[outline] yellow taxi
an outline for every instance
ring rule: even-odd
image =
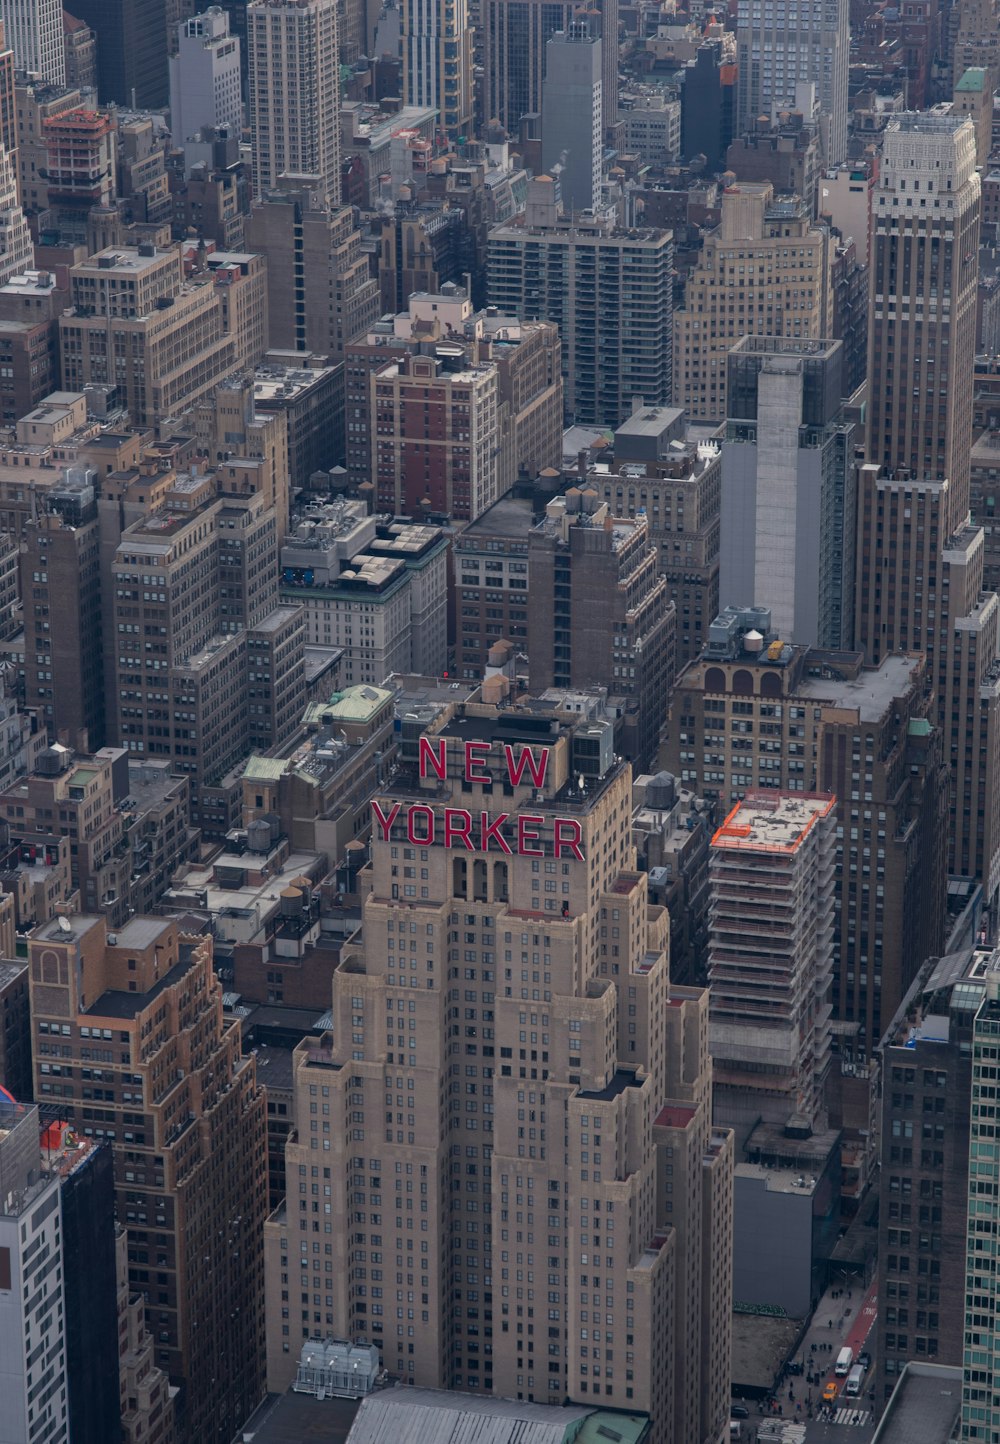
[[[824,1388],[822,1396],[823,1401],[828,1403],[833,1401],[838,1396],[838,1386],[836,1382],[831,1380]]]

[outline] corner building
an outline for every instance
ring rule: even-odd
[[[333,1029],[325,1045],[306,1038],[296,1051],[296,1127],[286,1151],[288,1199],[266,1224],[269,1389],[286,1387],[305,1338],[334,1335],[375,1342],[387,1368],[416,1386],[489,1392],[536,1402],[581,1402],[649,1413],[660,1444],[718,1440],[728,1416],[732,1135],[711,1129],[707,992],[670,986],[666,909],[651,907],[630,839],[631,770],[610,748],[610,731],[549,711],[450,704],[404,723],[399,767],[377,802],[361,946],[346,949],[333,981]]]

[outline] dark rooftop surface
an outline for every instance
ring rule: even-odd
[[[608,1084],[602,1090],[581,1090],[578,1096],[583,1099],[595,1101],[608,1101],[620,1095],[628,1087],[641,1087],[643,1081],[637,1077],[634,1071],[619,1070],[615,1072]]]
[[[904,1370],[883,1415],[872,1444],[948,1444],[952,1440],[961,1405],[962,1372],[960,1367],[917,1363],[910,1361]]]
[[[456,538],[456,549],[460,552],[465,549],[464,543],[469,539],[484,536],[501,536],[522,539],[527,545],[528,533],[533,523],[532,501],[530,497],[516,497],[508,494],[489,507]]]
[[[85,1010],[88,1016],[126,1019],[135,1017],[138,1013],[149,1006],[164,990],[180,981],[190,967],[190,960],[183,959],[172,967],[149,991],[133,993],[109,989]]]
[[[344,1444],[360,1405],[360,1400],[333,1398],[322,1400],[290,1391],[282,1396],[271,1396],[243,1427],[242,1438],[252,1438],[254,1444],[310,1444],[315,1441],[325,1444]]]

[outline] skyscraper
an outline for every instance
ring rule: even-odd
[[[65,56],[61,5],[58,0],[2,0],[0,6],[7,42],[13,51],[16,68],[48,84],[62,86],[65,82]]]
[[[602,41],[592,34],[586,18],[572,20],[568,31],[557,31],[546,44],[546,71],[542,89],[542,168],[551,173],[555,166],[561,166],[560,182],[561,196],[567,213],[593,208],[600,198],[603,149],[602,88]]]
[[[728,1412],[732,1142],[711,1126],[706,993],[671,986],[664,949],[670,926],[663,910],[649,909],[646,875],[633,870],[630,766],[595,741],[595,728],[563,714],[448,703],[404,731],[397,776],[378,798],[362,947],[344,954],[333,982],[334,1029],[327,1042],[307,1038],[296,1052],[297,1133],[287,1148],[288,1201],[267,1223],[269,1383],[286,1387],[305,1338],[329,1334],[376,1343],[385,1367],[418,1385],[487,1392],[539,1402],[590,1402],[651,1413],[655,1438],[665,1444],[718,1440]],[[282,1270],[306,1277],[303,1307],[281,1304]],[[461,932],[462,963],[452,960],[454,927]]]
[[[74,0],[74,12],[91,26],[97,34],[98,95],[103,104],[113,103],[125,107],[159,108],[169,103],[166,0]]]
[[[190,140],[200,138],[203,128],[226,129],[231,136],[238,138],[242,127],[241,65],[238,39],[230,34],[228,14],[218,6],[210,6],[206,11],[181,22],[178,28],[178,52],[170,58],[170,114],[172,137],[175,145],[182,147]]]
[[[759,0],[738,0],[737,31],[739,82],[739,132],[751,129],[755,118],[789,108],[794,99],[796,81],[818,81],[824,164],[840,164],[847,155],[848,69],[850,36],[848,0],[777,0],[771,5]]]
[[[980,191],[973,123],[951,115],[906,113],[894,117],[886,128],[875,210],[869,366],[868,463],[860,474],[855,640],[874,664],[891,651],[924,651],[952,778],[949,871],[981,879],[989,903],[1000,885],[1000,683],[992,669],[1000,638],[1000,602],[983,591],[983,533],[969,518]]]
[[[746,336],[729,355],[726,437],[722,447],[720,606],[742,606],[748,598],[771,610],[773,625],[782,639],[834,650],[850,648],[853,638],[854,555],[856,515],[855,425],[844,419],[842,408],[842,343]]]
[[[963,1371],[961,1440],[990,1444],[1000,1435],[1000,1396],[996,1387],[1000,1371],[1000,1319],[996,1259],[1000,1224],[1000,1145],[998,1134],[1000,1111],[995,1080],[1000,1049],[1000,969],[995,955],[985,976],[985,992],[974,1019],[972,1041],[972,1112],[969,1137],[968,1207],[966,1237],[965,1321]]]
[[[401,0],[401,18],[404,104],[416,106],[432,106],[438,110],[441,125],[452,139],[468,135],[472,120],[472,31],[470,27],[467,0]]]
[[[275,187],[280,176],[287,174],[318,176],[326,203],[337,205],[340,198],[339,80],[336,0],[252,0],[247,9],[249,81],[249,113],[253,144],[254,191],[258,196]]]
[[[241,1057],[239,1023],[224,1021],[220,981],[213,971],[211,938],[182,936],[176,922],[136,916],[112,935],[101,917],[75,915],[42,925],[29,939],[36,1096],[45,1103],[57,1101],[60,1113],[84,1138],[108,1138],[115,1152],[116,1212],[127,1230],[131,1286],[146,1294],[147,1318],[156,1342],[154,1362],[179,1386],[177,1444],[228,1444],[259,1402],[263,1391],[263,1306],[261,1232],[266,1204],[266,1113],[253,1059]],[[65,1048],[49,1040],[69,1027]],[[102,1096],[96,1110],[92,1100],[96,1080]]]
[[[541,113],[548,40],[557,32],[570,29],[577,6],[564,0],[483,0],[485,81],[485,118],[498,121],[508,132],[516,136],[522,115]],[[592,33],[600,33],[602,44],[602,109],[604,130],[613,125],[618,113],[619,31],[618,0],[600,0],[588,9],[587,20]]]

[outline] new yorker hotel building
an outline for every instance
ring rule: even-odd
[[[415,1385],[474,1390],[541,1402],[577,1401],[648,1413],[663,1444],[717,1440],[728,1416],[732,1137],[711,1127],[707,993],[669,983],[667,910],[651,906],[631,841],[631,768],[612,752],[611,731],[553,711],[451,703],[402,719],[400,765],[376,803],[361,945],[345,949],[333,982],[333,1028],[324,1045],[307,1038],[295,1052],[295,1129],[286,1152],[288,1200],[267,1224],[269,1387],[286,1387],[305,1338],[332,1335],[375,1341],[386,1367]]]

